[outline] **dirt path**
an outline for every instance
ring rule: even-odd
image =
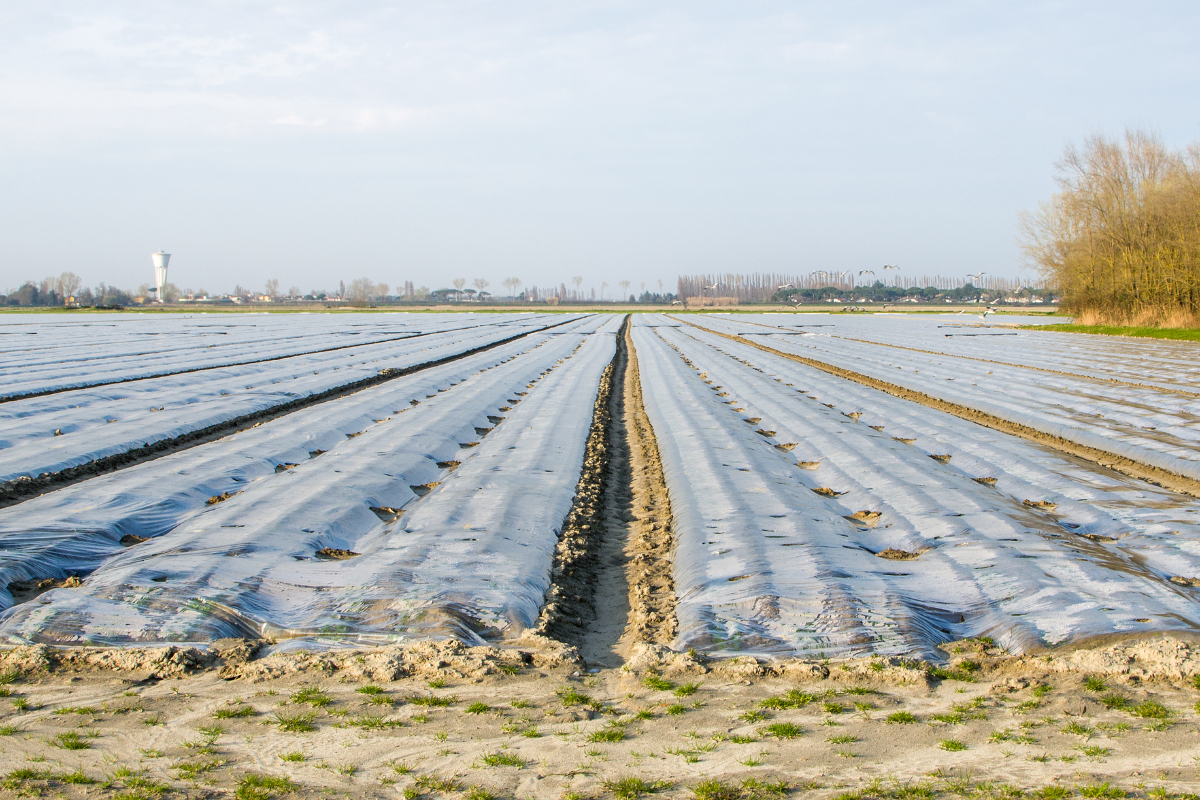
[[[657,448],[643,404],[637,361],[627,320],[619,332],[616,355],[602,378],[585,459],[585,468],[556,553],[552,585],[538,631],[575,645],[589,667],[620,668],[638,642],[664,644],[670,642],[675,632],[673,581],[671,575],[671,512]]]

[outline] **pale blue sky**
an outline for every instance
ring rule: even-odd
[[[548,285],[585,275],[585,287],[622,280],[672,286],[678,272],[863,269],[896,262],[909,274],[1018,273],[1015,216],[1053,191],[1053,164],[1065,144],[1095,132],[1120,133],[1127,125],[1153,128],[1174,146],[1200,140],[1200,4],[1180,2],[589,2],[110,2],[0,3],[0,291],[25,279],[72,269],[88,281],[134,286],[151,278],[150,252],[172,251],[172,282],[216,292],[277,277],[284,287],[327,288],[363,275],[394,285],[406,280],[436,288],[458,277]]]

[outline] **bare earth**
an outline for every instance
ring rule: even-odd
[[[627,665],[588,673],[575,650],[532,635],[521,649],[467,648],[453,641],[337,654],[278,654],[255,660],[244,643],[227,641],[210,651],[166,649],[113,651],[13,648],[0,655],[5,680],[0,748],[4,796],[121,797],[415,796],[572,798],[648,796],[718,798],[791,796],[841,798],[1181,796],[1200,787],[1200,727],[1197,723],[1200,642],[1178,637],[1149,637],[1045,655],[1012,658],[977,641],[948,645],[949,668],[892,659],[760,663],[750,658],[708,663],[652,645],[637,645]]]

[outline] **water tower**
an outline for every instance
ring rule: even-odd
[[[167,271],[170,254],[160,250],[159,252],[152,254],[152,260],[154,265],[157,294],[157,302],[161,303],[164,302],[164,293],[167,280]]]

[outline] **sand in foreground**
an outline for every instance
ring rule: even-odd
[[[976,640],[948,646],[949,667],[887,659],[759,664],[750,658],[712,663],[644,645],[625,667],[588,674],[570,648],[549,646],[522,651],[469,648],[449,642],[353,653],[280,655],[254,660],[235,645],[216,658],[192,651],[55,651],[40,647],[5,650],[0,762],[4,793],[70,797],[237,796],[432,796],[570,798],[654,795],[665,797],[945,797],[1185,796],[1200,786],[1200,733],[1196,712],[1200,646],[1186,637],[1153,637],[1048,656],[1008,657]]]

